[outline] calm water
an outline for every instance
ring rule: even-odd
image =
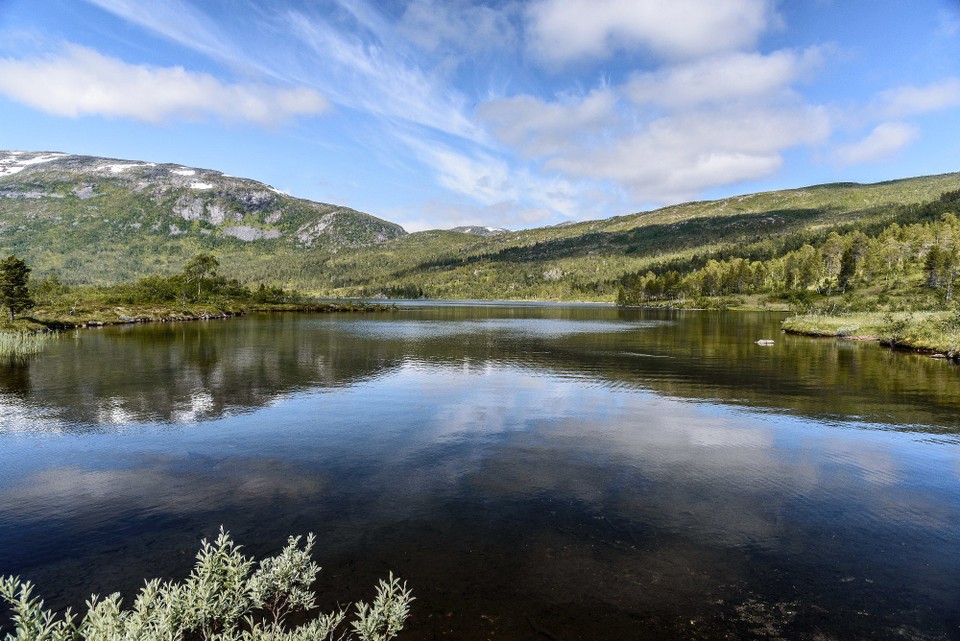
[[[960,369],[948,363],[860,344],[782,336],[776,315],[627,311],[598,307],[458,306],[424,307],[383,315],[271,315],[235,320],[80,331],[21,368],[0,370],[0,573],[32,578],[53,607],[79,604],[92,593],[135,592],[144,577],[184,577],[201,540],[223,524],[251,554],[273,554],[291,533],[317,532],[323,605],[369,597],[375,579],[392,570],[410,582],[418,599],[404,639],[845,639],[960,639]],[[774,347],[757,347],[760,338],[776,339]]]

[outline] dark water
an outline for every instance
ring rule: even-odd
[[[276,315],[235,320],[80,331],[21,368],[0,370],[0,572],[31,578],[52,606],[78,605],[92,593],[135,592],[144,577],[184,577],[201,540],[225,525],[250,554],[273,554],[291,533],[318,533],[322,603],[368,598],[375,580],[392,570],[408,581],[418,599],[404,639],[960,639],[960,369],[948,363],[859,344],[780,335],[776,315],[627,311],[596,307],[423,307],[385,315]],[[760,338],[776,339],[774,347],[757,347]]]

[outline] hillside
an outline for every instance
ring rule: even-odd
[[[638,274],[670,268],[694,270],[711,258],[721,259],[743,254],[755,259],[782,254],[835,230],[844,234],[855,228],[881,228],[893,222],[913,222],[911,208],[937,201],[943,193],[960,189],[960,174],[919,177],[873,184],[838,183],[682,204],[613,218],[518,231],[474,227],[406,234],[399,226],[344,207],[297,199],[263,184],[206,169],[50,153],[0,152],[0,254],[15,252],[28,260],[37,277],[55,273],[66,283],[116,283],[155,273],[173,273],[199,251],[217,254],[225,274],[245,282],[285,286],[320,295],[581,300],[614,300],[622,286],[635,286]]]
[[[200,168],[55,153],[0,151],[0,254],[17,253],[34,266],[37,274],[57,272],[68,283],[112,283],[154,273],[175,271],[188,258],[201,251],[218,253],[228,271],[242,277],[245,266],[296,255],[308,256],[320,251],[328,253],[385,242],[406,234],[400,226],[345,207],[295,198],[259,182]]]
[[[593,221],[505,233],[486,238],[441,231],[416,232],[384,244],[348,254],[317,256],[318,284],[328,293],[342,295],[402,294],[420,292],[430,298],[533,298],[563,300],[613,300],[625,277],[673,261],[704,261],[707,257],[735,253],[742,249],[773,243],[802,244],[806,235],[825,235],[832,229],[843,231],[851,226],[884,225],[906,216],[902,208],[936,201],[943,193],[960,188],[960,173],[870,184],[840,183],[682,204],[653,211]],[[287,278],[294,281],[303,267],[288,264]]]

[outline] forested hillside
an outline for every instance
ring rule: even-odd
[[[813,303],[816,293],[825,296],[843,295],[831,304],[837,311],[872,308],[882,305],[892,309],[936,309],[954,298],[960,276],[960,189],[943,194],[934,202],[890,208],[885,218],[856,220],[842,225],[807,229],[734,247],[654,263],[646,272],[624,275],[618,294],[619,304],[636,304],[667,300],[682,301],[687,298],[758,294],[778,295],[797,303]]]
[[[956,248],[951,213],[956,213],[960,174],[919,177],[873,184],[838,183],[689,203],[618,217],[518,231],[475,226],[407,234],[400,226],[345,207],[297,199],[256,181],[233,177],[208,169],[42,152],[0,152],[0,254],[16,254],[27,261],[37,279],[55,275],[63,284],[109,285],[178,272],[197,253],[215,254],[224,275],[245,284],[296,289],[312,295],[500,299],[594,300],[639,304],[718,304],[716,298],[751,296],[794,304],[819,295],[846,296],[844,304],[854,304],[857,293],[884,294],[893,299],[921,296],[923,307],[953,295]]]
[[[960,174],[950,174],[867,185],[835,184],[678,205],[659,210],[601,220],[501,234],[491,238],[436,231],[416,233],[379,245],[348,253],[319,253],[308,263],[285,264],[285,281],[293,283],[315,277],[315,286],[328,293],[343,295],[424,295],[430,298],[482,298],[581,300],[614,300],[622,290],[621,301],[634,303],[680,296],[688,299],[703,294],[703,288],[678,291],[640,290],[640,282],[649,271],[658,276],[673,272],[682,277],[706,266],[711,259],[719,262],[740,257],[755,263],[825,242],[833,230],[842,237],[857,230],[874,236],[894,222],[903,225],[931,221],[955,206],[943,194],[960,189]],[[864,264],[858,263],[857,278],[870,277]],[[724,288],[709,289],[713,296],[727,292]],[[901,233],[909,234],[918,230],[911,228]]]

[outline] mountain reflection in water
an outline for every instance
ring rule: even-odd
[[[423,307],[385,315],[269,315],[231,321],[87,330],[24,365],[0,373],[0,571],[33,579],[53,606],[78,604],[92,592],[134,591],[147,576],[179,577],[187,572],[200,539],[224,524],[252,555],[274,553],[287,534],[314,531],[319,535],[320,590],[325,606],[363,597],[375,578],[393,570],[410,582],[418,599],[405,638],[699,639],[704,638],[958,638],[960,614],[960,460],[957,455],[960,378],[951,364],[859,344],[781,336],[776,315],[620,310],[602,307]],[[756,346],[759,338],[775,338],[773,347]]]

